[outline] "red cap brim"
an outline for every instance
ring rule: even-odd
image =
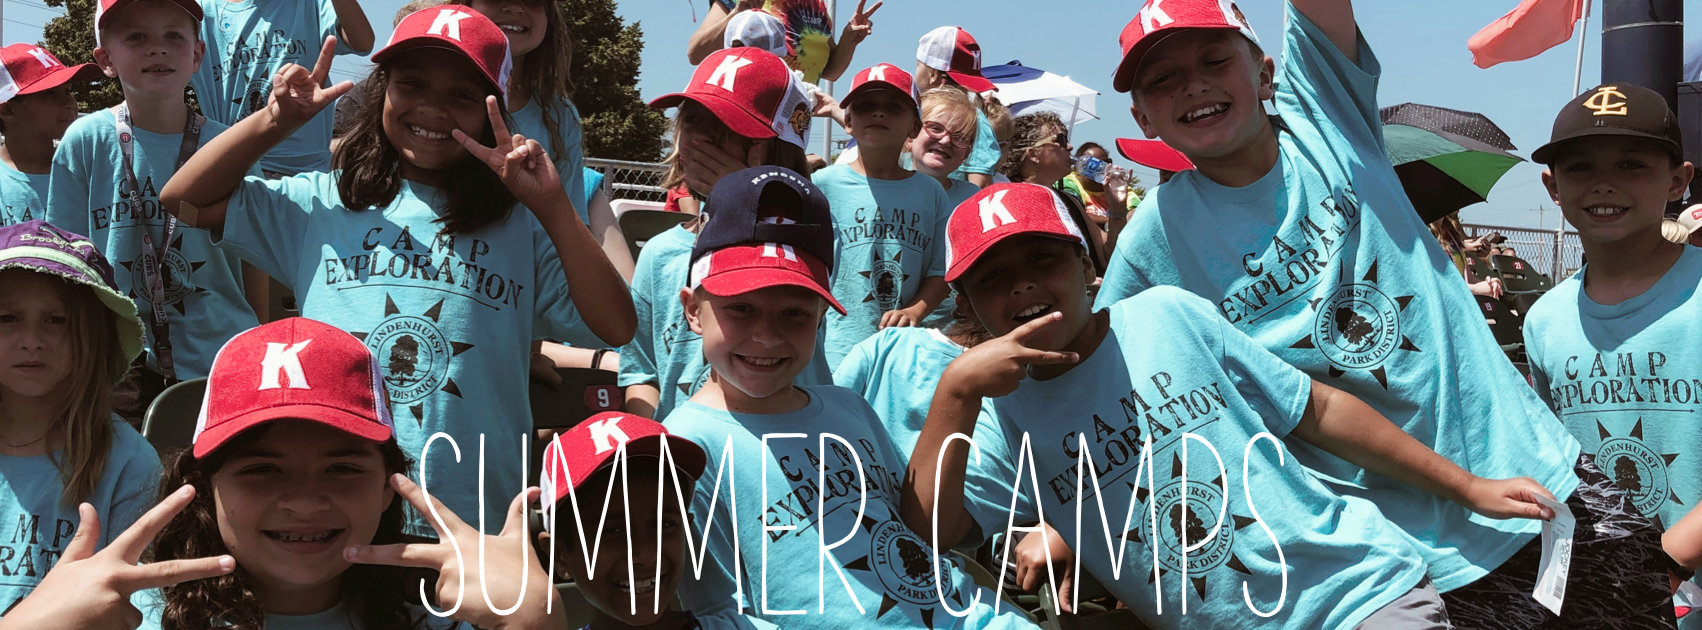
[[[959,85],[975,93],[981,93],[989,91],[996,91],[998,87],[978,73],[972,73],[956,71],[946,71],[946,75]]]
[[[703,449],[690,439],[670,434],[654,434],[635,438],[626,442],[626,452],[629,459],[636,456],[660,456],[660,438],[667,438],[669,458],[676,468],[690,477],[691,484],[701,477],[707,465],[707,458]],[[577,481],[572,483],[572,490],[576,492],[583,488],[586,481],[613,465],[617,451],[611,450],[604,454],[592,469],[577,476]],[[568,496],[569,489],[566,485],[553,488],[555,496],[550,498],[551,503],[559,502]],[[560,465],[560,461],[549,461],[554,452],[548,452],[544,464],[546,474],[550,469],[546,467]],[[692,488],[688,485],[684,489],[689,493]]]
[[[204,13],[199,3],[194,0],[168,0],[189,13],[194,20],[199,23],[204,19]],[[104,22],[113,14],[125,8],[137,0],[117,0],[111,7],[103,11],[99,11],[100,17],[100,22]],[[96,23],[97,31],[106,27],[108,25],[101,23]]]
[[[824,298],[830,306],[843,315],[847,314],[846,310],[834,297],[826,286],[825,278],[819,279],[790,270],[776,267],[755,267],[729,270],[704,277],[700,286],[712,295],[728,297],[776,286],[794,286],[807,289]]]
[[[848,109],[856,96],[877,90],[885,90],[901,96],[914,107],[919,108],[919,105],[910,93],[892,84],[878,81],[868,81],[849,91],[841,100],[842,106]]]
[[[501,103],[506,107],[506,86],[501,85],[496,77],[490,75],[467,51],[446,43],[442,40],[433,37],[415,36],[395,42],[372,54],[369,59],[373,64],[380,64],[389,61],[402,52],[424,48],[436,48],[453,52],[466,59],[495,90],[496,95]]]
[[[391,428],[376,421],[340,409],[314,404],[293,404],[258,409],[225,421],[207,429],[195,437],[193,449],[194,458],[201,459],[225,444],[236,435],[266,423],[279,420],[304,420],[320,423],[372,442],[383,442],[392,438],[394,434]]]
[[[981,256],[985,254],[994,246],[1013,237],[1032,235],[1046,236],[1071,243],[1085,246],[1084,242],[1074,235],[1042,231],[1014,231],[997,236],[991,239],[980,243],[959,258],[957,262],[948,269],[944,278],[949,283],[957,281],[962,275],[971,269]]]
[[[83,75],[82,81],[92,81],[103,76],[98,66],[91,63],[86,63],[75,66],[66,66],[52,71],[31,84],[20,88],[17,95],[27,95],[47,91],[63,85]]]
[[[771,138],[778,137],[778,133],[767,123],[748,111],[743,107],[721,96],[705,92],[695,93],[686,92],[665,95],[651,101],[648,106],[654,109],[665,109],[677,106],[688,99],[710,110],[724,125],[737,134],[750,138]]]
[[[1183,154],[1160,140],[1145,140],[1125,138],[1117,138],[1116,143],[1118,151],[1124,158],[1147,167],[1159,170],[1177,172],[1194,169],[1195,165]]]
[[[1240,30],[1237,26],[1223,25],[1221,26],[1191,26],[1158,30],[1143,37],[1132,46],[1124,55],[1113,76],[1113,89],[1120,93],[1130,92],[1137,71],[1146,54],[1155,46],[1170,36],[1187,29]]]

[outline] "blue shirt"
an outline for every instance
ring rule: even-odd
[[[950,177],[954,179],[964,179],[969,174],[978,174],[989,175],[994,172],[1002,156],[994,130],[989,120],[981,109],[976,108],[977,128],[975,142],[970,154],[965,161]]]
[[[951,291],[940,303],[920,324],[925,327],[943,329],[953,321],[953,314],[956,307],[955,291]],[[947,200],[946,210],[948,217],[962,203],[980,191],[980,187],[966,181],[953,179],[950,187],[946,188]]]
[[[272,79],[284,65],[293,63],[312,70],[326,37],[337,35],[339,21],[332,0],[243,0],[235,3],[222,0],[199,0],[205,16],[200,25],[206,47],[206,58],[190,79],[206,117],[229,127],[267,104],[273,89]],[[331,169],[330,143],[335,109],[328,107],[263,157],[259,168],[287,175]],[[339,39],[334,53],[338,55],[363,54],[353,51]]]
[[[605,177],[601,172],[591,168],[587,167],[582,169],[585,196],[587,201],[587,207],[580,210],[582,220],[589,226],[589,215],[588,204],[602,188]]]
[[[264,629],[269,630],[366,630],[344,598],[326,611],[304,615],[286,615],[264,614]],[[165,603],[161,589],[148,589],[134,592],[129,600],[142,614],[143,620],[137,630],[160,630]],[[472,625],[433,615],[414,603],[400,603],[406,610],[409,616],[420,621],[413,628],[420,630],[475,630]]]
[[[1702,455],[1694,448],[1702,442],[1702,424],[1695,412],[1702,399],[1702,349],[1689,342],[1702,334],[1702,249],[1685,246],[1679,260],[1644,293],[1615,305],[1601,305],[1583,292],[1584,270],[1560,283],[1528,310],[1523,330],[1532,377],[1538,392],[1604,473],[1614,479],[1633,504],[1664,531],[1702,502]],[[1702,629],[1702,618],[1683,625]]]
[[[55,460],[64,456],[62,451],[51,456],[24,457],[0,456],[0,523],[4,523],[5,536],[0,539],[0,611],[8,611],[31,592],[60,557],[81,523],[77,503],[62,503],[63,484]],[[155,504],[161,468],[156,450],[127,423],[114,417],[112,424],[113,438],[105,469],[90,494],[78,500],[92,504],[101,520],[99,547],[103,549]]]
[[[572,302],[557,251],[540,224],[524,206],[515,206],[505,219],[468,234],[440,233],[441,194],[436,189],[405,180],[396,199],[387,207],[355,212],[342,206],[334,173],[308,173],[272,182],[250,176],[231,194],[222,244],[295,291],[303,316],[343,329],[363,340],[382,364],[400,447],[426,471],[429,491],[463,519],[477,520],[480,435],[488,439],[487,456],[511,464],[521,436],[533,430],[527,390],[531,340],[549,338],[588,348],[608,347],[584,326]],[[485,518],[503,514],[524,481],[519,465],[486,465]],[[449,444],[437,443],[423,459],[420,452],[433,433],[452,435],[461,451],[459,461]],[[410,513],[409,534],[433,535],[433,530],[418,513]]]
[[[833,294],[848,312],[845,316],[831,309],[827,315],[827,347],[829,366],[836,366],[852,346],[877,332],[882,314],[910,305],[924,279],[945,274],[945,227],[951,212],[944,189],[933,178],[916,172],[902,181],[870,179],[847,166],[835,165],[813,173],[812,180],[830,202],[836,229]]]
[[[696,234],[677,225],[650,239],[641,250],[630,286],[638,323],[634,338],[622,348],[618,384],[623,387],[650,383],[660,391],[654,419],[660,421],[702,387],[711,368],[703,359],[701,334],[691,331],[679,295],[689,282],[689,259]],[[825,385],[833,382],[823,346],[823,336],[817,332],[814,356],[795,380],[799,385]]]
[[[87,236],[113,265],[118,289],[135,301],[145,324],[153,322],[150,294],[141,263],[144,230],[157,248],[164,238],[166,213],[159,205],[158,194],[174,172],[182,141],[181,134],[157,134],[133,126],[135,174],[141,187],[142,208],[133,208],[121,191],[123,162],[112,110],[107,109],[82,117],[71,124],[55,152],[46,220],[60,229]],[[214,247],[209,232],[179,223],[165,256],[162,275],[173,360],[178,379],[205,378],[218,350],[235,335],[258,325],[258,320],[244,293],[239,260],[235,254]],[[159,370],[151,326],[145,325],[147,366]],[[227,128],[207,119],[199,137],[201,147]]]
[[[533,98],[520,110],[509,114],[512,121],[511,133],[517,133],[538,142],[552,159],[562,184],[581,219],[589,226],[588,200],[590,195],[585,184],[582,125],[580,116],[575,106],[569,101],[556,101],[551,110],[560,134],[559,144],[553,140],[543,117],[544,112],[537,98]]]
[[[981,495],[965,503],[985,531],[1003,531],[1006,523],[1043,518],[1070,541],[1085,569],[1154,628],[1351,628],[1416,585],[1425,575],[1418,551],[1369,502],[1336,494],[1283,453],[1279,441],[1301,421],[1310,398],[1312,380],[1216,316],[1209,303],[1175,288],[1154,288],[1109,308],[1109,332],[1093,353],[1064,375],[1048,380],[1026,379],[1014,394],[984,402],[983,412],[1005,431],[1005,443],[1030,446],[1036,484],[1016,483],[1024,499],[1010,515],[1011,494]],[[1243,598],[1243,584],[1258,611],[1281,610],[1273,617],[1254,615]],[[1081,482],[1084,496],[1077,496],[1079,460],[1092,463]],[[1152,582],[1155,566],[1169,582]],[[1198,547],[1183,560],[1182,545]],[[1179,615],[1185,597],[1188,615]]]
[[[1277,95],[1279,158],[1270,172],[1244,189],[1220,186],[1195,171],[1185,171],[1151,192],[1122,234],[1096,302],[1101,308],[1155,285],[1176,285],[1214,302],[1219,315],[1284,360],[1316,379],[1359,397],[1425,445],[1485,479],[1531,476],[1562,500],[1575,489],[1579,442],[1553,428],[1553,415],[1499,351],[1471,294],[1414,210],[1385,154],[1375,97],[1380,64],[1361,39],[1357,67],[1303,15],[1290,8]],[[1303,464],[1338,483],[1335,490],[1373,500],[1386,517],[1418,540],[1436,587],[1443,592],[1471,583],[1499,565],[1540,532],[1538,521],[1494,520],[1296,442],[1289,445]]]
[[[44,218],[47,210],[45,201],[49,196],[50,174],[29,174],[19,171],[0,160],[0,226],[10,225]]]
[[[706,472],[692,498],[693,536],[704,536],[705,525],[713,522],[704,541],[708,556],[699,579],[689,575],[680,581],[679,596],[685,607],[701,614],[748,607],[748,613],[788,628],[1033,628],[1024,614],[1005,603],[998,614],[993,613],[994,593],[975,585],[949,555],[941,555],[945,604],[955,611],[971,608],[969,617],[955,617],[943,610],[932,565],[933,553],[924,536],[911,532],[898,518],[902,461],[872,409],[852,391],[830,386],[803,388],[811,400],[803,409],[782,415],[733,414],[688,401],[667,422],[671,433],[693,440],[709,454],[707,472],[731,465],[727,476]],[[849,540],[825,554],[817,553],[824,538],[827,545],[849,535]],[[859,515],[860,498],[868,501]],[[709,500],[720,489],[715,505]]]

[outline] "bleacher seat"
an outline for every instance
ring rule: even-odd
[[[203,378],[180,382],[166,389],[151,402],[144,415],[142,434],[156,449],[163,461],[178,452],[192,447],[194,434],[205,393],[207,381]]]
[[[1496,341],[1514,362],[1522,361],[1523,352],[1522,319],[1511,311],[1501,301],[1485,296],[1475,296]]]
[[[1553,280],[1539,272],[1528,262],[1516,256],[1494,255],[1490,258],[1490,265],[1501,278],[1506,292],[1513,293],[1543,293],[1553,288]]]
[[[634,209],[623,212],[618,219],[619,226],[626,240],[634,260],[638,258],[642,246],[652,238],[671,228],[694,218],[691,214],[658,210],[646,210]]]

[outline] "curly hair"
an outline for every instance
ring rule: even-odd
[[[230,553],[221,536],[210,479],[241,446],[254,443],[276,424],[246,431],[203,459],[195,458],[191,450],[181,452],[166,471],[160,487],[162,500],[187,483],[196,489],[193,501],[161,530],[148,557],[149,562],[212,557]],[[163,588],[164,610],[160,620],[162,630],[204,630],[210,626],[240,630],[264,630],[264,613],[243,569],[240,565],[231,574],[191,581]],[[409,601],[402,567],[356,564],[343,573],[343,591],[351,613],[366,630],[418,630],[424,617],[411,618],[402,604]],[[372,541],[357,541],[376,545],[402,543],[403,497],[396,496],[383,512]],[[393,438],[378,446],[387,474],[406,474],[411,462]]]
[[[1053,112],[1040,112],[1014,117],[1010,148],[1005,152],[997,166],[997,171],[1005,175],[1013,182],[1026,182],[1025,159],[1028,151],[1042,141],[1064,131],[1066,127],[1060,118]]]

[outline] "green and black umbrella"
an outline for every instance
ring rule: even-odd
[[[1381,108],[1386,149],[1407,194],[1423,220],[1428,223],[1473,204],[1485,201],[1490,191],[1506,172],[1524,159],[1509,153],[1516,149],[1505,132],[1481,114],[1411,103]]]

